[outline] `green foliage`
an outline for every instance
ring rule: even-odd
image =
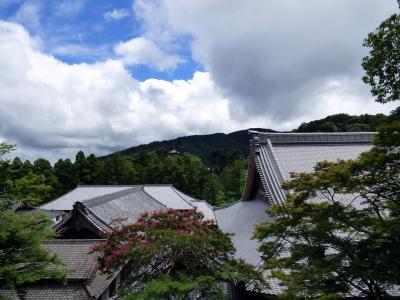
[[[9,144],[5,142],[0,142],[0,158],[1,158],[6,154],[11,152],[16,149],[16,146],[11,144]]]
[[[257,226],[255,237],[262,241],[261,250],[267,268],[271,271],[271,276],[281,279],[285,289],[284,294],[288,297],[318,297],[322,295],[331,295],[342,296],[354,289],[363,295],[375,299],[380,299],[387,295],[387,289],[392,284],[400,284],[400,263],[398,259],[400,252],[400,195],[399,191],[400,181],[400,122],[398,121],[381,128],[372,150],[361,155],[359,159],[350,161],[322,162],[317,165],[314,172],[309,174],[295,174],[293,180],[284,184],[284,188],[291,191],[284,205],[273,207],[269,212],[275,219]],[[325,200],[321,202],[309,201],[318,195]],[[345,203],[339,199],[345,194],[351,199]],[[357,208],[353,205],[358,203]]]
[[[107,159],[99,169],[99,182],[105,184],[133,184],[137,183],[137,173],[133,164],[127,158],[127,157],[120,154],[111,157]]]
[[[8,179],[5,183],[6,189],[5,197],[10,199],[14,202],[17,202],[23,205],[31,205],[35,206],[42,203],[46,200],[48,200],[52,190],[51,186],[46,184],[46,177],[43,175],[37,175],[32,173],[28,173],[27,175],[18,179],[12,180]]]
[[[45,250],[41,248],[41,244],[50,238],[54,237],[54,233],[51,227],[52,222],[45,214],[35,213],[30,215],[16,213],[10,210],[0,211],[0,289],[17,289],[21,285],[35,282],[41,279],[50,277],[59,280],[65,280],[65,271],[54,267],[61,262],[55,256],[48,254]]]
[[[361,131],[364,132],[368,132],[377,131],[378,127],[382,125],[386,124],[390,122],[390,116],[386,116],[382,114],[370,115],[366,114],[358,116],[352,116],[345,114],[335,114],[319,120],[315,120],[307,123],[302,123],[298,128],[293,131],[298,132],[357,132]],[[392,114],[396,114],[395,110]]]
[[[400,14],[393,14],[380,25],[374,32],[370,33],[364,41],[363,46],[370,48],[370,52],[368,56],[364,57],[362,62],[362,66],[367,74],[363,77],[363,81],[371,86],[371,94],[376,97],[376,101],[382,103],[393,101],[400,100],[400,83],[399,79],[400,69]]]
[[[231,166],[233,162],[242,158],[242,156],[241,152],[237,149],[227,149],[223,148],[225,149],[219,149],[212,152],[209,159],[216,171],[216,172],[221,173],[226,167]]]
[[[99,260],[101,267],[109,273],[125,264],[127,279],[125,293],[129,294],[128,299],[185,299],[189,294],[194,292],[212,299],[222,299],[221,290],[217,282],[238,282],[245,283],[253,281],[259,289],[264,283],[262,277],[250,266],[241,261],[236,261],[233,256],[234,248],[229,236],[221,231],[213,221],[203,220],[203,215],[195,210],[178,211],[170,209],[170,210],[143,214],[135,224],[121,226],[112,232],[106,235],[107,241],[95,247],[93,251],[98,251],[102,254]]]

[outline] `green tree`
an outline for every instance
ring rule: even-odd
[[[400,46],[400,15],[396,12],[386,20],[373,32],[368,35],[363,44],[366,47],[371,48],[369,55],[363,58],[362,65],[367,74],[363,77],[363,81],[371,86],[371,94],[376,97],[376,101],[383,103],[400,100],[400,82],[399,78],[400,70]]]
[[[51,194],[52,190],[51,186],[46,184],[46,178],[42,175],[37,175],[33,173],[29,173],[29,174],[21,178],[13,180],[6,180],[6,197],[10,199],[23,205],[31,205],[35,206],[40,204],[48,200]]]
[[[242,197],[242,190],[244,183],[244,160],[236,160],[230,165],[224,169],[220,177],[221,182],[221,186],[223,190],[224,196],[224,200],[228,202],[238,200]]]
[[[381,299],[386,296],[390,285],[400,283],[400,263],[397,258],[400,254],[400,194],[398,189],[400,182],[400,122],[396,122],[381,129],[372,150],[361,155],[359,159],[351,161],[341,161],[334,163],[320,162],[313,173],[295,175],[294,179],[283,186],[291,191],[284,205],[273,207],[268,213],[276,219],[258,226],[255,236],[263,242],[260,249],[266,262],[266,267],[272,271],[272,276],[279,278],[284,284],[287,295],[299,297],[314,297],[330,294],[341,296],[354,290],[372,299]],[[324,201],[318,203],[310,200],[316,196],[323,197]],[[341,201],[342,195],[347,195],[348,201]]]
[[[64,160],[60,159],[55,163],[54,168],[55,174],[57,178],[59,183],[57,187],[55,192],[57,196],[64,194],[69,191],[76,187],[78,181],[73,164],[70,159],[66,159]]]
[[[16,213],[10,209],[11,201],[7,198],[2,198],[0,204],[0,289],[16,289],[18,291],[22,285],[32,283],[45,278],[54,278],[58,280],[65,280],[65,273],[63,269],[58,268],[59,260],[54,256],[47,253],[41,246],[42,242],[54,237],[55,233],[51,228],[52,221],[45,215],[41,213],[26,214]],[[0,165],[5,162],[1,158],[5,154],[15,149],[15,147],[1,142],[0,147]],[[25,199],[30,198],[29,194],[25,195],[19,194],[20,198]]]
[[[17,289],[24,284],[32,283],[45,278],[51,277],[58,280],[65,280],[65,272],[60,268],[55,267],[60,262],[57,257],[46,252],[40,245],[45,241],[54,237],[54,232],[51,228],[52,221],[45,215],[40,213],[28,214],[24,214],[16,213],[10,210],[0,211],[0,289]]]
[[[312,298],[325,296],[340,297],[354,293],[372,299],[382,299],[388,296],[391,287],[400,283],[400,263],[398,259],[400,252],[400,120],[397,108],[390,118],[391,123],[381,127],[371,150],[362,154],[356,160],[332,162],[322,162],[316,165],[314,173],[295,174],[293,180],[284,184],[284,188],[289,191],[284,205],[272,207],[269,212],[275,219],[257,226],[255,235],[262,243],[260,248],[267,269],[271,272],[271,276],[281,279],[285,295],[289,297]],[[367,73],[363,80],[371,86],[371,93],[377,97],[376,101],[383,103],[399,100],[400,84],[399,78],[400,54],[399,42],[400,38],[399,14],[394,14],[381,24],[376,31],[368,35],[363,46],[371,47],[369,56],[364,58],[362,65]],[[315,197],[321,198],[324,200],[315,202]]]
[[[135,184],[137,180],[137,174],[134,166],[132,162],[125,156],[121,154],[116,154],[106,159],[101,168],[99,176],[102,183],[107,184]]]
[[[35,160],[33,166],[33,170],[34,174],[38,175],[42,175],[45,179],[45,181],[46,185],[50,186],[52,189],[47,198],[42,199],[46,201],[51,199],[54,195],[54,190],[59,186],[59,182],[54,169],[53,167],[48,160],[42,158],[38,158],[40,159]]]
[[[106,272],[111,272],[125,265],[127,277],[125,284],[125,293],[128,299],[186,299],[190,293],[196,292],[211,299],[223,299],[224,295],[217,282],[253,283],[255,288],[259,288],[265,284],[262,278],[251,266],[233,258],[234,248],[230,239],[229,235],[223,233],[213,221],[203,220],[202,214],[193,210],[181,211],[171,210],[143,214],[135,224],[120,226],[106,236],[107,241],[97,246],[94,250],[101,252],[100,265]]]

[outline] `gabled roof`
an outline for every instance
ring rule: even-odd
[[[266,194],[267,200],[271,203],[282,204],[285,198],[285,194],[281,187],[283,182],[290,179],[290,173],[311,172],[317,162],[325,160],[332,161],[351,159],[355,159],[359,154],[368,150],[372,147],[372,143],[375,133],[368,132],[344,133],[264,133],[253,131],[248,131],[251,135],[250,148],[250,154],[253,165],[249,165],[249,174],[254,171],[258,176],[250,176],[247,182],[244,196],[244,200],[249,200],[254,194],[254,188],[255,180],[259,179]]]
[[[215,216],[213,212],[213,208],[204,201],[197,200],[187,195],[176,189],[171,185],[134,185],[130,186],[120,186],[111,193],[114,188],[107,186],[79,186],[69,194],[67,199],[63,196],[51,202],[51,207],[57,210],[64,208],[68,208],[70,213],[60,222],[54,226],[55,230],[60,233],[64,233],[68,231],[67,236],[78,234],[87,234],[97,236],[102,232],[111,230],[116,219],[123,219],[122,223],[134,223],[142,213],[172,208],[175,209],[196,209],[204,214],[205,218],[215,220]],[[75,203],[72,208],[66,206],[64,201]],[[95,196],[90,198],[88,191],[93,188]],[[77,232],[69,232],[71,227],[79,227]],[[82,228],[89,230],[90,234],[86,231],[82,231]],[[83,194],[78,190],[84,189]]]
[[[108,274],[104,274],[99,270],[97,261],[98,253],[90,253],[91,248],[103,240],[87,240],[81,239],[73,240],[69,239],[67,240],[53,240],[42,244],[43,248],[59,257],[63,264],[63,268],[67,269],[67,287],[60,283],[49,280],[41,281],[37,283],[21,287],[21,291],[25,294],[25,299],[40,300],[58,300],[65,299],[69,300],[84,299],[96,299],[100,297],[118,273]],[[7,290],[0,290],[0,295],[8,297],[12,299],[21,299],[15,291]]]

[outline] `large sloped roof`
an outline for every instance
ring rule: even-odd
[[[215,220],[215,216],[213,212],[213,208],[205,202],[193,198],[176,189],[171,185],[141,185],[119,186],[102,186],[95,185],[91,186],[79,186],[68,194],[60,197],[49,203],[42,206],[41,209],[49,209],[58,211],[63,210],[71,211],[62,221],[55,226],[56,230],[62,229],[65,224],[77,213],[78,213],[100,232],[110,230],[113,222],[117,219],[121,220],[125,223],[134,223],[142,213],[172,208],[175,209],[196,209],[204,214],[205,218]]]
[[[56,199],[41,206],[41,209],[48,210],[64,210],[66,211],[71,210],[75,202],[79,201],[81,202],[95,197],[102,196],[131,188],[132,186],[107,185],[101,186],[98,185],[94,186],[85,186],[83,185],[78,187]]]
[[[257,250],[257,241],[251,239],[254,229],[254,225],[270,219],[265,211],[270,205],[284,203],[285,193],[281,186],[284,180],[290,180],[290,173],[307,172],[312,171],[316,163],[323,160],[334,161],[341,159],[354,159],[362,152],[369,150],[372,146],[374,133],[265,133],[250,131],[251,136],[250,145],[250,155],[248,173],[248,179],[244,196],[242,200],[230,206],[214,210],[218,224],[224,232],[234,233],[233,241],[237,250],[236,254],[238,258],[244,258],[247,262],[257,265],[260,261],[260,256]],[[260,184],[265,193],[267,198],[260,197],[254,190],[259,188]]]
[[[255,200],[251,201],[239,201],[225,207],[219,208],[214,211],[219,226],[222,231],[233,234],[232,241],[236,249],[236,253],[235,254],[236,258],[243,259],[247,262],[257,266],[261,263],[261,258],[259,252],[257,251],[258,245],[257,240],[251,239],[254,232],[254,226],[271,218],[264,211],[270,206],[262,200]]]
[[[264,190],[268,199],[272,203],[282,204],[286,196],[281,188],[283,182],[290,179],[290,173],[311,172],[317,162],[325,160],[332,161],[351,159],[357,158],[359,154],[368,150],[372,147],[372,141],[374,137],[374,133],[367,132],[347,133],[263,133],[254,131],[250,131],[251,137],[250,145],[251,149],[250,154],[254,162],[254,166],[259,177]],[[254,183],[254,177],[247,182],[244,200],[250,200],[251,195],[250,190]]]

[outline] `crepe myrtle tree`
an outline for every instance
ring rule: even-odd
[[[225,295],[221,287],[221,282],[252,283],[255,289],[261,289],[265,284],[261,275],[251,266],[243,262],[233,259],[234,248],[228,234],[223,233],[217,226],[215,222],[210,220],[204,220],[202,213],[192,210],[170,210],[145,213],[133,224],[117,226],[112,232],[106,234],[106,241],[94,247],[93,251],[101,253],[99,260],[101,268],[107,272],[111,272],[124,266],[124,274],[128,274],[120,293],[127,299],[185,299],[192,293],[212,299],[224,299]]]

